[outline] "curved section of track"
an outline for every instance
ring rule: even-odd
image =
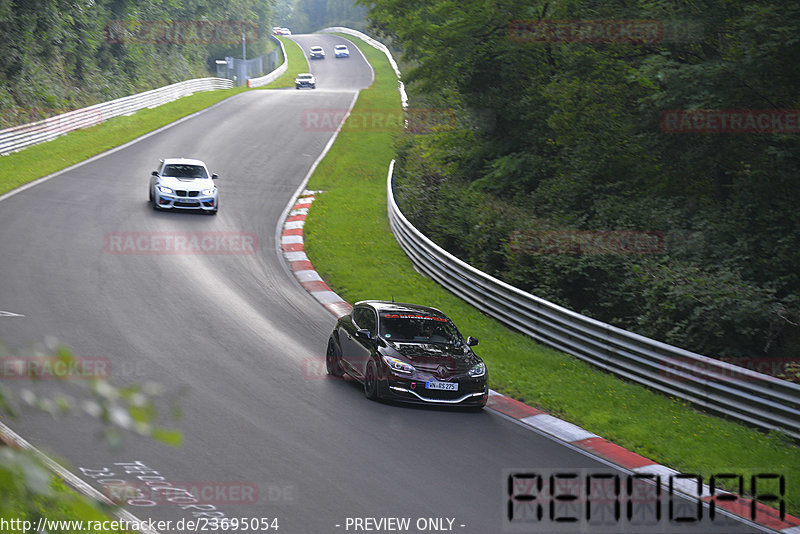
[[[72,348],[77,357],[107,358],[116,383],[158,381],[172,391],[186,391],[182,399],[184,445],[175,449],[136,436],[127,436],[123,450],[110,450],[96,441],[97,424],[77,417],[58,420],[34,412],[11,422],[11,426],[36,446],[61,458],[89,483],[102,490],[102,481],[119,479],[145,487],[139,476],[159,477],[177,486],[222,488],[194,505],[187,498],[170,500],[162,493],[154,506],[132,501],[125,507],[140,517],[176,521],[211,512],[233,517],[278,518],[283,533],[343,533],[348,517],[454,518],[454,530],[466,533],[500,532],[504,499],[503,470],[509,468],[554,468],[607,467],[588,456],[529,430],[492,411],[477,413],[395,406],[366,401],[358,384],[324,377],[324,350],[334,319],[291,279],[275,252],[275,229],[284,208],[329,139],[331,131],[307,127],[303,114],[318,108],[347,110],[356,91],[369,85],[373,72],[357,52],[345,60],[333,59],[333,44],[345,41],[332,35],[294,36],[304,50],[316,43],[324,46],[329,57],[309,66],[319,79],[316,91],[249,91],[187,121],[6,199],[0,205],[0,308],[25,317],[0,317],[0,339],[11,348],[26,347],[49,334]],[[220,215],[154,212],[147,203],[147,178],[159,158],[167,156],[200,157],[219,175]],[[229,236],[207,254],[181,254],[114,248],[112,239],[121,236],[187,236],[191,235]],[[254,246],[243,253],[228,253],[232,235],[250,236]],[[725,532],[746,531],[742,525],[726,526]]]

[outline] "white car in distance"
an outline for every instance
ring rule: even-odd
[[[342,44],[334,45],[334,50],[335,58],[345,58],[349,57],[349,50],[347,46]]]
[[[316,80],[314,75],[310,73],[301,73],[296,76],[295,85],[298,90],[302,87],[308,87],[314,89],[316,85]]]

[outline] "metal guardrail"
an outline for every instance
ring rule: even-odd
[[[232,81],[219,78],[201,78],[176,83],[171,85],[79,109],[31,123],[0,130],[0,155],[5,155],[42,142],[49,141],[69,132],[98,124],[110,118],[123,115],[128,115],[145,108],[152,108],[191,94],[202,91],[232,88]]]
[[[399,244],[417,269],[482,311],[514,329],[522,332],[542,343],[575,356],[615,375],[672,396],[689,401],[705,409],[766,429],[778,429],[796,439],[800,439],[800,385],[684,350],[592,319],[544,300],[499,280],[465,263],[438,246],[416,229],[401,212],[395,200],[393,182],[394,160],[389,167],[387,182],[387,203],[390,226]]]
[[[270,83],[278,78],[288,70],[288,57],[283,42],[273,36],[272,39],[279,44],[283,58],[282,64],[266,75],[256,78],[247,79],[247,87],[251,88],[263,86]]]

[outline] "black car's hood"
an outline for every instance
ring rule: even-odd
[[[386,342],[387,347],[382,351],[389,356],[400,357],[420,371],[433,372],[446,370],[453,374],[465,372],[481,361],[467,345],[460,345],[428,344],[409,342]]]

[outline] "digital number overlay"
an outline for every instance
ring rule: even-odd
[[[690,473],[660,474],[636,473],[626,474],[607,468],[583,468],[579,469],[508,469],[503,472],[503,532],[550,533],[592,532],[598,533],[626,531],[691,532],[733,532],[737,526],[745,527],[734,515],[756,523],[773,519],[786,520],[786,476],[778,473],[722,473],[704,477]],[[752,496],[752,500],[739,497],[746,494]]]

